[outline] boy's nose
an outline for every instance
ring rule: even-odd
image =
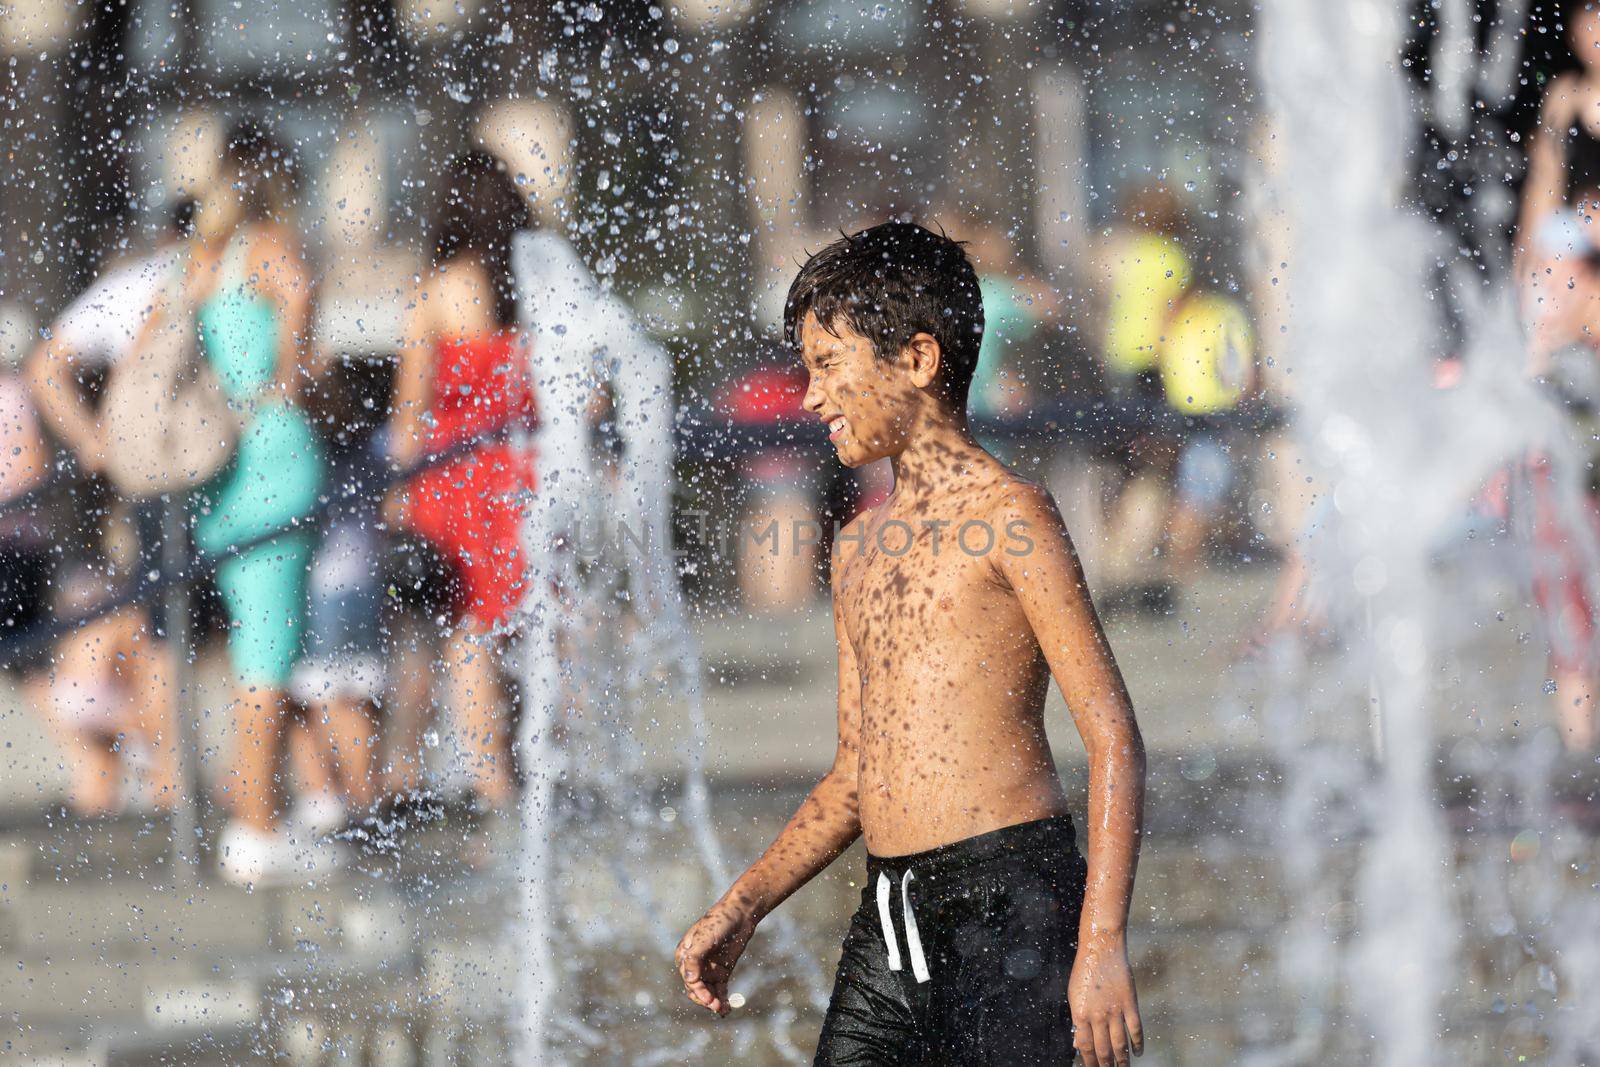
[[[823,409],[824,396],[814,380],[808,380],[807,388],[802,401],[802,407],[807,411],[813,414],[820,414]]]

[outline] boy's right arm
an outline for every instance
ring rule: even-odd
[[[834,764],[800,806],[772,844],[680,941],[675,960],[691,999],[718,1014],[727,1013],[727,985],[732,970],[758,923],[784,900],[836,859],[861,833],[858,812],[858,753],[861,712],[861,683],[856,658],[844,626],[840,593],[840,559],[836,548],[832,562],[833,617],[838,651],[838,739]]]

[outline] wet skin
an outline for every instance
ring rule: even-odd
[[[917,333],[892,362],[877,358],[867,340],[838,325],[836,337],[809,316],[801,329],[802,355],[811,377],[804,407],[835,429],[829,436],[842,462],[853,467],[889,457],[896,477],[891,497],[847,526],[833,547],[831,579],[839,667],[838,742],[834,764],[766,852],[682,939],[677,961],[692,1000],[725,1014],[730,972],[760,919],[837,857],[860,834],[874,856],[909,854],[1068,810],[1046,737],[1043,706],[1051,675],[1062,691],[1089,756],[1088,883],[1069,995],[1080,1051],[1089,1067],[1122,1063],[1143,1044],[1126,952],[1125,927],[1142,822],[1144,751],[1131,703],[1094,611],[1070,540],[1049,492],[1006,468],[972,439],[964,413],[937,393],[939,342]]]

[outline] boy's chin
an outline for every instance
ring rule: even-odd
[[[852,469],[861,467],[871,462],[875,457],[868,455],[867,451],[854,442],[841,445],[835,443],[834,448],[836,456],[843,465]]]
[[[852,469],[862,467],[896,454],[897,449],[884,447],[882,443],[877,443],[875,447],[867,447],[857,439],[853,438],[846,442],[833,444],[836,456],[842,464]]]

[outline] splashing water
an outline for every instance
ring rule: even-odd
[[[1356,790],[1356,818],[1368,832],[1357,888],[1359,935],[1348,960],[1350,993],[1376,1062],[1403,1064],[1445,1062],[1439,1038],[1462,993],[1456,956],[1464,929],[1453,886],[1473,871],[1459,872],[1432,782],[1435,752],[1430,690],[1439,654],[1454,634],[1448,618],[1458,589],[1442,582],[1433,551],[1474,493],[1499,471],[1537,455],[1548,456],[1565,513],[1582,517],[1579,455],[1558,414],[1530,383],[1512,296],[1464,276],[1450,279],[1465,313],[1464,373],[1454,389],[1434,388],[1428,357],[1437,347],[1436,266],[1455,257],[1444,237],[1402,205],[1411,122],[1395,62],[1401,47],[1401,8],[1371,0],[1343,5],[1288,0],[1262,9],[1262,61],[1273,106],[1280,180],[1275,190],[1294,249],[1287,266],[1294,307],[1285,344],[1299,380],[1297,429],[1324,496],[1310,560],[1349,650],[1343,681],[1368,693],[1377,768],[1369,773],[1358,753],[1312,743],[1294,692],[1294,664],[1276,698],[1275,744],[1285,766],[1284,833],[1288,890],[1301,903],[1282,962],[1285,979],[1312,1003],[1326,1003],[1341,970],[1333,938],[1316,917],[1330,906],[1324,841],[1341,837],[1332,798]],[[1568,958],[1567,980],[1593,991],[1593,900],[1560,898],[1554,869],[1547,872],[1552,945]],[[1550,826],[1542,796],[1550,762],[1523,758],[1514,769],[1529,805],[1522,817]],[[1310,1062],[1330,1021],[1319,1008],[1307,1008],[1298,1042],[1263,1061]],[[1448,87],[1462,84],[1458,35],[1442,33]],[[1572,523],[1592,575],[1600,558],[1582,519]],[[1586,1035],[1562,1033],[1556,1047],[1574,1049]],[[1446,107],[1443,122],[1464,121]],[[1480,871],[1478,882],[1504,876]]]
[[[679,934],[664,916],[651,873],[661,864],[666,831],[646,768],[647,708],[665,698],[682,700],[689,734],[683,741],[682,820],[671,821],[688,832],[694,863],[710,885],[727,885],[734,875],[715,832],[704,760],[708,740],[699,652],[670,563],[669,529],[673,416],[670,362],[613,295],[602,289],[560,237],[526,238],[519,249],[518,276],[543,358],[537,387],[543,417],[536,444],[540,475],[527,538],[542,597],[533,595],[518,656],[525,712],[517,747],[531,775],[522,807],[518,878],[522,895],[516,1029],[520,1062],[552,1062],[549,1038],[556,1027],[587,1044],[598,1038],[571,1013],[555,1013],[554,994],[566,977],[552,948],[560,917],[575,910],[551,887],[579,880],[555,877],[560,863],[550,844],[557,838],[603,839],[592,853],[602,856],[616,890],[645,920],[644,950],[668,962]],[[769,920],[775,951],[740,967],[741,996],[749,998],[785,978],[798,982],[815,1008],[826,1004],[826,985],[815,959],[803,951],[792,923],[780,915]],[[615,393],[616,421],[627,447],[614,477],[590,463],[584,412],[589,389],[604,381]],[[607,543],[597,565],[580,574],[571,544],[574,534],[592,523]],[[782,1012],[774,1012],[769,1035],[783,1059],[800,1064],[805,1056],[789,1039]],[[576,810],[560,812],[555,783],[565,779]],[[626,936],[614,916],[595,936],[620,941]],[[660,1062],[683,1062],[693,1048],[660,1049]],[[557,632],[565,630],[573,651],[563,658]]]

